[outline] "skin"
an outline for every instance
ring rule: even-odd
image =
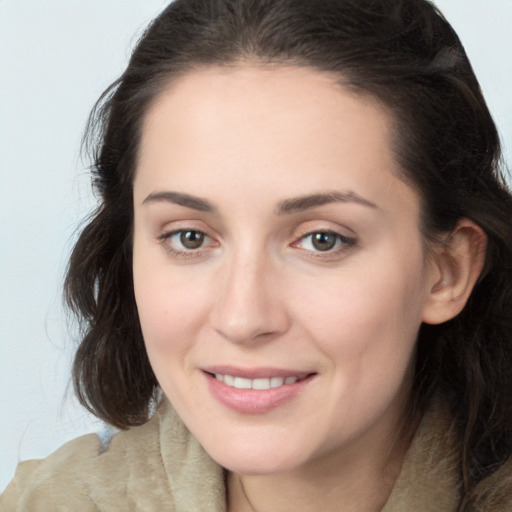
[[[417,334],[422,321],[440,322],[459,312],[479,271],[461,272],[454,258],[442,253],[427,260],[419,227],[420,205],[418,194],[402,181],[390,145],[390,116],[375,100],[353,94],[334,82],[331,76],[309,69],[288,67],[268,68],[243,64],[230,68],[205,68],[183,75],[161,93],[145,117],[134,185],[134,227],[133,268],[136,299],[148,355],[162,389],[197,440],[217,462],[231,471],[228,488],[230,510],[338,510],[377,511],[383,507],[393,485],[409,440],[398,436],[411,390],[411,371]],[[300,393],[266,413],[250,414],[232,410],[212,397],[203,369],[216,364],[247,368],[285,368],[314,375]],[[453,245],[464,258],[482,239],[468,221],[455,232]],[[323,252],[313,245],[310,233],[334,233],[335,247]],[[307,205],[290,199],[334,192],[342,196],[323,204]],[[187,230],[206,234],[197,249],[185,248],[179,235]]]

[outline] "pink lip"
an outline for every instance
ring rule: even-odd
[[[296,396],[308,386],[315,374],[299,374],[294,371],[269,369],[255,369],[247,370],[224,367],[215,367],[203,371],[210,391],[215,399],[228,408],[237,412],[247,414],[262,414],[270,411]],[[213,373],[224,374],[251,379],[260,378],[300,376],[305,378],[292,384],[286,384],[279,387],[265,390],[240,389],[229,386],[219,381],[212,375]]]

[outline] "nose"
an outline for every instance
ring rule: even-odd
[[[278,269],[274,267],[268,259],[261,255],[236,256],[223,268],[218,300],[212,311],[212,324],[217,333],[230,342],[240,344],[247,344],[271,340],[283,334],[289,327],[290,321],[282,295]]]

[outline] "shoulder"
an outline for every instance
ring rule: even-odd
[[[193,438],[166,401],[160,405],[152,419],[144,425],[116,434],[105,448],[97,435],[93,434],[80,437],[64,445],[46,459],[23,462],[18,466],[15,476],[0,500],[0,511],[47,512],[51,511],[106,512],[124,510],[146,511],[181,510],[181,504],[199,494],[201,499],[210,503],[204,510],[220,511],[224,502],[224,491],[222,470],[208,456]]]
[[[19,464],[13,479],[0,499],[0,511],[40,511],[59,510],[58,505],[82,511],[98,510],[88,497],[87,479],[82,476],[87,474],[87,469],[93,466],[93,460],[102,448],[98,436],[90,434],[76,439],[64,445],[46,459],[25,461]]]

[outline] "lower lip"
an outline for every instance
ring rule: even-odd
[[[290,384],[285,384],[279,387],[264,390],[240,389],[230,386],[218,380],[210,374],[205,373],[210,391],[214,397],[223,405],[237,412],[248,414],[260,414],[268,412],[276,408],[296,396],[312,381],[313,374],[300,381]]]

